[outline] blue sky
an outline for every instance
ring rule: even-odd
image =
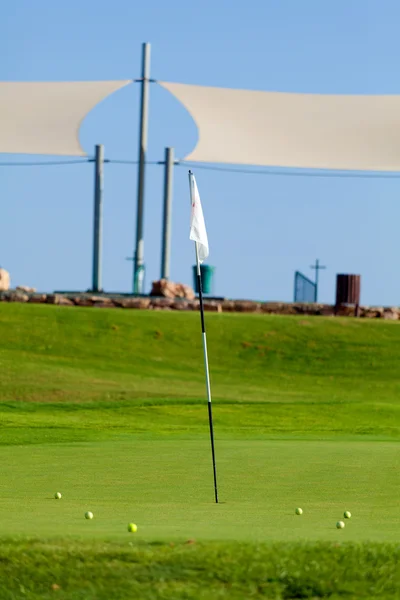
[[[246,3],[224,0],[136,2],[132,0],[69,0],[66,4],[49,0],[21,0],[2,4],[0,11],[0,80],[20,81],[124,79],[140,77],[141,42],[152,43],[151,76],[159,80],[271,91],[400,94],[398,68],[400,53],[400,4],[394,0],[250,0]],[[336,272],[361,273],[363,304],[400,304],[400,285],[398,251],[400,204],[400,178],[296,177],[292,176],[220,172],[194,168],[203,204],[210,243],[210,264],[216,267],[214,293],[222,296],[268,300],[292,300],[294,270],[313,276],[309,267],[318,257],[327,268],[321,275],[320,300],[333,302]],[[91,283],[93,164],[37,167],[0,167],[0,190],[2,222],[0,241],[0,264],[11,272],[13,285],[26,284],[45,291],[57,289],[86,290]],[[131,291],[132,264],[125,258],[133,254],[136,210],[136,166],[105,165],[103,284],[107,291]],[[96,143],[104,143],[107,158],[136,160],[138,144],[139,85],[134,84],[110,97],[89,114],[81,129],[81,143],[90,156]],[[149,161],[163,160],[165,146],[173,146],[178,159],[188,153],[196,142],[196,128],[187,113],[166,91],[152,84],[150,95]],[[188,240],[189,212],[187,168],[177,167],[174,174],[173,231],[171,279],[192,284],[193,244]],[[160,275],[160,262],[163,172],[160,166],[148,166],[146,182],[145,237],[146,287]],[[0,162],[44,159],[40,157],[2,154]]]

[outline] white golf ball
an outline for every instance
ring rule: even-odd
[[[93,513],[89,511],[88,510],[85,514],[85,519],[89,519],[89,520],[93,519]]]
[[[60,492],[56,492],[54,496],[55,499],[60,499],[62,498],[62,494]]]
[[[336,523],[336,527],[339,529],[343,529],[345,527],[345,523],[343,521],[339,521]]]
[[[349,519],[351,518],[351,512],[349,511],[345,511],[344,514],[344,518]]]
[[[303,514],[303,510],[301,508],[297,508],[296,507],[295,512],[297,515],[301,515]]]

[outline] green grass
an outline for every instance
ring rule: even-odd
[[[0,388],[1,421],[4,425],[1,440],[8,444],[15,440],[19,443],[31,441],[32,429],[51,430],[58,428],[66,438],[109,435],[109,431],[200,434],[204,429],[204,378],[198,313],[180,313],[81,309],[1,304],[0,319],[2,384]],[[298,318],[252,315],[208,314],[207,320],[212,386],[218,432],[236,437],[257,435],[352,436],[375,436],[379,439],[400,439],[400,352],[400,323],[348,319]],[[38,431],[33,431],[33,438],[36,443]],[[100,426],[87,426],[88,420]],[[25,435],[23,423],[29,424]]]
[[[372,599],[397,598],[400,585],[400,554],[398,546],[321,544],[277,544],[271,545],[227,543],[161,544],[144,545],[112,544],[103,542],[81,543],[59,540],[46,544],[33,540],[28,542],[10,541],[0,546],[0,586],[2,600],[48,599],[75,600],[125,600],[129,598],[175,600],[216,600],[223,599],[236,600],[270,598],[279,599],[308,598],[352,599],[359,598]]]
[[[0,304],[0,457],[2,468],[0,491],[0,598],[48,598],[217,598],[396,597],[399,526],[398,520],[400,411],[400,324],[392,322],[207,313],[207,320],[218,472],[221,504],[214,505],[199,317],[196,313],[61,308],[45,306]],[[342,532],[334,527],[346,508],[354,514]],[[139,525],[137,534],[128,534],[126,527],[131,520]],[[82,518],[86,509],[95,512],[93,522]],[[305,510],[301,518],[293,513],[297,505]],[[62,491],[63,500],[53,500],[55,491]]]
[[[0,521],[2,536],[23,535],[49,538],[53,536],[106,539],[119,541],[130,538],[143,542],[197,540],[286,541],[399,541],[400,523],[398,516],[398,445],[393,443],[238,440],[217,441],[220,505],[214,505],[209,443],[205,440],[143,440],[139,436],[127,441],[117,441],[70,444],[13,447],[1,449],[2,483],[0,494]],[[353,515],[343,531],[337,531],[335,526],[347,508]],[[135,536],[129,536],[126,530],[128,522],[136,522],[139,530]],[[88,509],[95,514],[93,521],[85,521],[84,514]],[[52,497],[57,490],[63,494],[62,500],[56,502]],[[294,510],[299,505],[305,514],[296,517]]]

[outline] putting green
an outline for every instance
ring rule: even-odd
[[[0,447],[2,475],[0,491],[0,536],[64,537],[95,538],[114,540],[170,541],[192,539],[205,540],[290,541],[300,540],[397,541],[400,535],[398,512],[399,485],[398,480],[398,445],[394,442],[230,440],[216,440],[221,504],[214,505],[210,452],[208,440],[149,440],[137,435],[129,439],[77,444]],[[343,517],[344,509],[353,512],[343,531],[337,531],[334,524]],[[129,521],[138,524],[138,532],[132,535],[126,531]],[[84,514],[88,509],[94,513],[94,521],[85,521]],[[303,507],[304,515],[293,514],[297,506]],[[52,498],[58,490],[64,495],[60,501]]]

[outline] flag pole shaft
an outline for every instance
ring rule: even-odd
[[[218,503],[217,473],[216,472],[215,447],[214,442],[213,419],[212,412],[211,389],[210,382],[206,332],[205,326],[203,297],[202,288],[200,264],[198,254],[198,245],[196,241],[195,245],[196,251],[197,277],[199,294],[201,321],[203,346],[204,362],[206,381],[207,398],[211,446],[214,482],[215,502]]]
[[[215,502],[218,503],[218,495],[217,478],[215,452],[214,438],[213,421],[212,410],[211,391],[209,371],[208,356],[206,332],[205,324],[203,294],[202,287],[200,263],[198,249],[198,243],[195,241],[197,280],[199,295],[201,322],[203,349],[207,396],[208,411],[212,458],[214,484]],[[189,171],[190,195],[193,202],[192,193],[192,175]]]

